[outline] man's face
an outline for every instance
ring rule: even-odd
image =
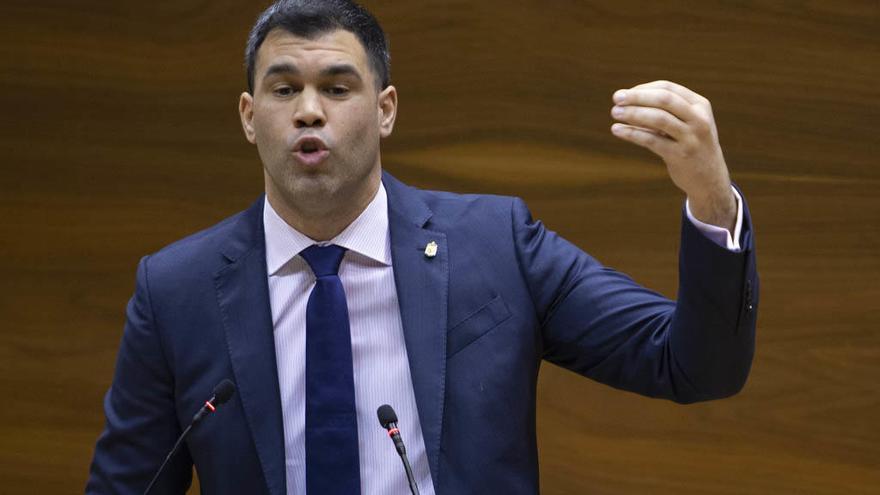
[[[258,51],[255,66],[253,95],[241,94],[239,109],[246,138],[257,146],[264,167],[267,195],[275,208],[277,201],[284,202],[280,206],[302,213],[318,215],[365,207],[375,192],[382,177],[379,149],[380,138],[391,134],[396,113],[397,95],[392,85],[380,93],[363,46],[353,33],[343,30],[332,31],[309,40],[276,28],[268,34]]]

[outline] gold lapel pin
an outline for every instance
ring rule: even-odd
[[[426,257],[431,258],[435,257],[437,253],[438,246],[436,242],[432,241],[426,245],[425,250],[424,252]]]

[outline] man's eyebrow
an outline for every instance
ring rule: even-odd
[[[361,77],[359,72],[353,65],[347,64],[337,64],[326,68],[321,71],[321,76],[328,76],[349,75],[354,77],[360,81]]]
[[[320,75],[323,77],[346,75],[352,76],[360,81],[362,79],[358,70],[353,65],[347,64],[335,64],[321,70]],[[265,72],[264,79],[276,74],[282,74],[301,75],[300,71],[295,65],[287,63],[273,64]]]
[[[299,69],[295,66],[291,64],[285,63],[279,64],[273,64],[267,69],[265,73],[264,78],[277,74],[291,74],[296,75],[300,74]]]

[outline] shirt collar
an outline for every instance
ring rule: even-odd
[[[274,275],[285,265],[307,247],[316,244],[335,244],[386,265],[391,265],[387,195],[384,185],[380,181],[379,189],[372,200],[356,219],[339,234],[328,242],[317,242],[287,224],[272,207],[266,197],[264,201],[263,219],[265,235],[267,270],[269,276]]]

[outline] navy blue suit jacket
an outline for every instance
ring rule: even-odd
[[[746,381],[753,354],[758,290],[751,222],[745,207],[741,253],[733,253],[708,240],[688,221],[682,220],[679,299],[673,302],[608,268],[532,219],[522,200],[514,198],[417,190],[383,174],[388,197],[392,258],[407,350],[422,430],[437,494],[496,493],[538,493],[535,403],[537,374],[542,359],[620,389],[684,403],[727,397],[739,391]],[[195,464],[203,492],[214,494],[282,494],[285,490],[285,450],[267,279],[261,199],[244,212],[140,260],[113,382],[105,398],[106,428],[97,443],[87,493],[141,493],[181,431],[221,379],[232,378],[239,389],[231,401],[195,428],[160,480],[156,493],[181,493],[191,484],[191,465]],[[439,245],[436,258],[423,254],[431,240]]]

